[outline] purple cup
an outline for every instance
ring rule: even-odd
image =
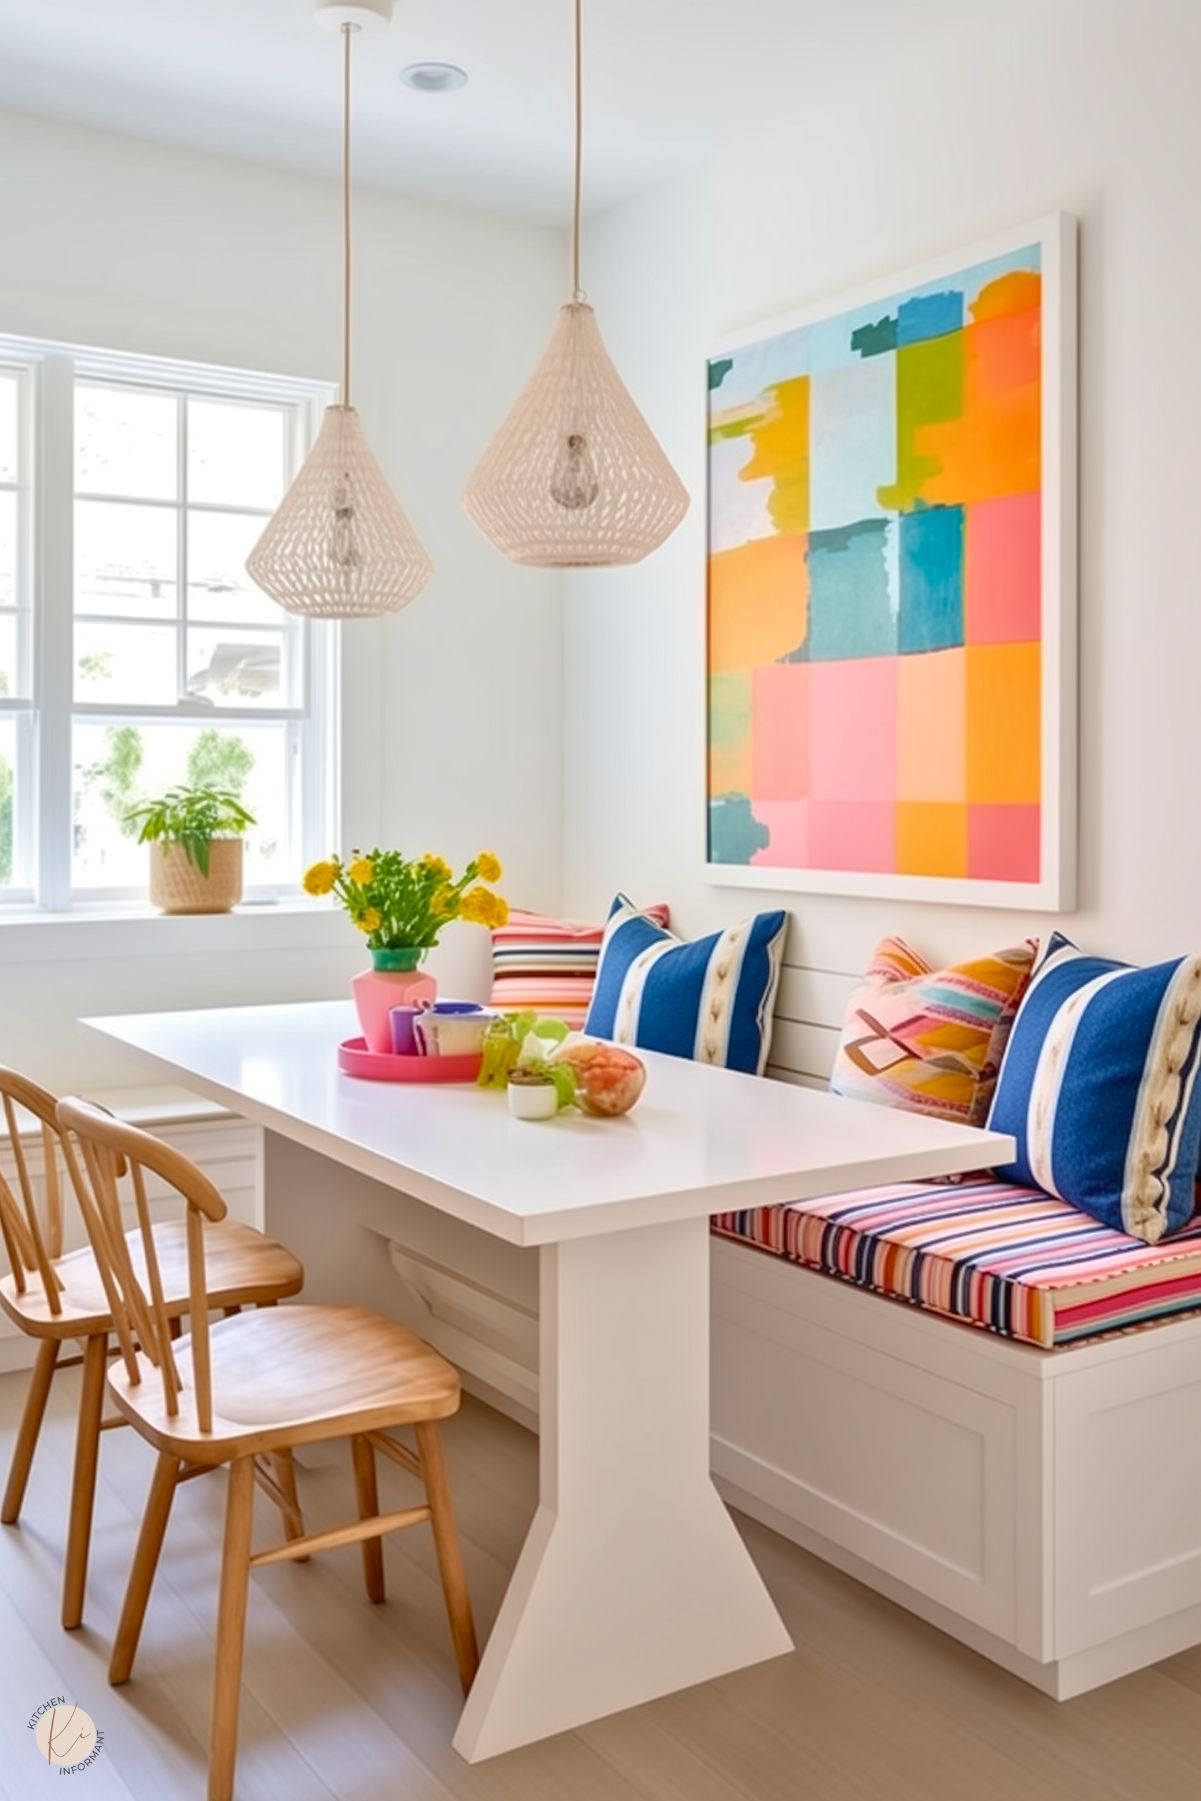
[[[414,1021],[426,1008],[419,1005],[401,1005],[390,1009],[389,1014],[393,1054],[400,1056],[414,1056],[422,1054],[414,1029]]]

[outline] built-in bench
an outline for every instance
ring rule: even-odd
[[[726,1499],[1060,1699],[1069,1697],[1201,1641],[1201,1314],[1169,1315],[1173,1305],[1192,1305],[1201,1235],[1171,1241],[1156,1253],[1128,1246],[1129,1276],[1096,1268],[1094,1291],[1082,1311],[1017,1294],[1000,1254],[974,1284],[945,1254],[923,1275],[898,1247],[887,1257],[887,1208],[865,1205],[853,1230],[854,1200],[845,1196],[759,1216],[725,1216],[713,1240],[713,1469]],[[771,1073],[783,1079],[825,1085],[853,977],[790,968],[782,983]],[[971,1206],[963,1189],[945,1188],[921,1201],[922,1214]],[[1132,1326],[1138,1287],[1160,1323]],[[911,1304],[924,1285],[940,1311]],[[1088,1222],[1080,1228],[1095,1250],[1101,1244]]]

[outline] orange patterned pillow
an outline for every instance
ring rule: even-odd
[[[1037,945],[1032,939],[1013,948],[937,971],[899,938],[885,938],[877,948],[863,984],[852,995],[830,1084],[832,1091],[847,1097],[877,1102],[973,1126],[985,1125],[1005,1046],[1032,967]]]

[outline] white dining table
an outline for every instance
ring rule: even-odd
[[[618,1121],[571,1114],[538,1124],[511,1119],[502,1093],[459,1085],[373,1083],[339,1073],[335,1047],[356,1029],[349,1004],[327,1002],[109,1017],[84,1022],[150,1066],[287,1142],[286,1182],[265,1158],[265,1226],[285,1243],[294,1209],[319,1206],[332,1248],[339,1231],[338,1168],[451,1217],[512,1246],[538,1247],[540,1502],[455,1733],[455,1749],[474,1762],[789,1651],[791,1639],[709,1475],[709,1216],[895,1180],[948,1175],[988,1166],[1013,1154],[1009,1138],[648,1052],[646,1091],[635,1111]]]

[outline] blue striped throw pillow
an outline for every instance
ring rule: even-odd
[[[1037,1187],[1075,1205],[1115,1229],[1152,1244],[1185,1224],[1193,1213],[1201,1134],[1201,1085],[1197,1081],[1201,1033],[1201,957],[1183,958],[1142,969],[1088,955],[1058,932],[1050,938],[1030,980],[1004,1058],[989,1120],[990,1127],[1017,1139],[1017,1158],[996,1172],[1000,1179]]]
[[[596,983],[585,1028],[588,1033],[618,1042],[750,1073],[761,1073],[766,1065],[787,922],[785,911],[758,914],[734,927],[691,942],[681,941],[618,894],[606,925]]]

